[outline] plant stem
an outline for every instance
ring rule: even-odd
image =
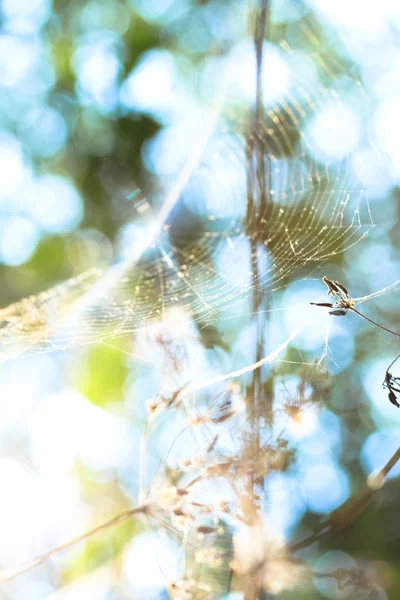
[[[261,221],[264,214],[269,196],[269,189],[268,185],[270,180],[269,163],[266,159],[265,150],[258,140],[258,134],[264,115],[262,79],[263,75],[264,41],[267,28],[269,12],[269,0],[258,0],[258,6],[255,12],[256,22],[254,30],[254,48],[256,59],[256,92],[255,105],[252,111],[252,121],[246,147],[247,169],[247,232],[250,244],[252,285],[252,310],[256,320],[256,351],[255,362],[261,364],[265,343],[265,322],[264,313],[260,309],[266,298],[260,288],[259,240],[262,225]],[[265,396],[263,382],[263,373],[260,369],[253,372],[252,382],[246,393],[247,413],[250,431],[249,443],[252,455],[257,456],[260,450],[260,418],[264,411],[262,404]],[[256,524],[259,519],[259,499],[264,493],[264,481],[252,473],[248,477],[247,492],[251,501],[249,520]],[[262,592],[262,583],[263,575],[261,572],[256,580],[247,582],[244,592],[244,600],[257,600]],[[252,17],[252,7],[250,7],[250,17]]]

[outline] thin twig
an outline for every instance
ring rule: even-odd
[[[114,517],[110,520],[92,529],[77,537],[72,539],[65,543],[54,548],[43,554],[23,563],[16,567],[11,569],[4,568],[0,572],[0,583],[3,583],[12,579],[42,564],[48,559],[64,550],[68,549],[80,542],[84,541],[125,521],[137,514],[148,514],[150,507],[148,503],[129,510]]]

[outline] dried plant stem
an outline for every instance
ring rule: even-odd
[[[79,542],[84,541],[117,525],[129,519],[138,514],[148,514],[150,507],[148,503],[124,512],[114,517],[108,521],[86,532],[81,535],[70,540],[52,549],[47,552],[21,564],[13,569],[9,569],[5,568],[0,571],[0,583],[6,582],[40,565],[53,556],[67,549],[71,548]]]
[[[326,520],[321,523],[312,535],[299,542],[289,546],[289,550],[293,552],[307,547],[318,540],[325,533],[334,529],[343,529],[353,522],[364,510],[377,493],[382,486],[372,487],[366,483],[362,489],[332,512]],[[375,478],[379,481],[381,479],[383,484],[386,477],[400,459],[400,446],[382,469],[375,474]]]
[[[262,359],[265,345],[266,325],[264,315],[260,309],[266,301],[265,296],[259,286],[261,266],[259,260],[259,236],[262,218],[269,200],[270,170],[270,164],[265,154],[265,150],[257,141],[257,135],[264,116],[263,93],[263,75],[264,43],[268,23],[269,9],[269,0],[257,0],[255,15],[254,46],[256,61],[256,95],[255,102],[252,112],[252,121],[247,143],[246,153],[247,165],[247,233],[249,237],[251,253],[252,295],[252,310],[256,318],[256,349],[255,364],[262,366]],[[255,457],[260,451],[260,418],[267,413],[272,414],[272,406],[266,407],[262,368],[253,371],[252,383],[246,394],[247,414],[252,442],[251,451]],[[253,473],[249,475],[246,487],[251,503],[247,517],[254,523],[259,519],[258,511],[260,499],[264,492],[264,480]],[[248,581],[244,591],[244,600],[256,600],[261,597],[263,576],[261,572],[257,578]],[[250,5],[250,16],[253,12]]]

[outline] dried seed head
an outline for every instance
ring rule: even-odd
[[[205,459],[201,456],[198,456],[191,459],[178,459],[178,465],[179,469],[185,472],[187,472],[199,469],[204,467],[205,463]]]
[[[182,503],[187,497],[189,493],[187,490],[179,489],[174,486],[170,486],[162,489],[156,495],[156,501],[160,508],[166,511],[170,512],[181,507]]]
[[[218,529],[214,527],[204,526],[198,526],[197,529],[198,534],[203,536],[215,533],[217,533]]]
[[[216,503],[216,512],[229,513],[231,512],[229,506],[228,502],[227,502],[223,500],[218,500]]]
[[[191,600],[194,598],[194,594],[196,590],[196,585],[194,580],[182,580],[184,581],[171,582],[168,587],[169,594],[173,599],[180,600]]]
[[[195,561],[201,564],[206,564],[211,567],[215,568],[221,566],[223,560],[224,554],[219,550],[210,546],[209,548],[203,548],[197,551],[195,555]]]
[[[304,416],[304,412],[301,406],[288,402],[283,406],[283,410],[286,415],[292,420],[296,423],[300,423],[302,420]]]
[[[194,413],[188,416],[188,426],[193,427],[208,423],[210,422],[210,418],[204,415]]]
[[[149,416],[153,416],[159,412],[160,411],[160,407],[158,402],[154,399],[150,399],[145,402],[145,407],[147,412]]]
[[[170,596],[175,600],[191,600],[199,597],[199,591],[200,593],[200,597],[203,598],[205,593],[211,593],[212,590],[210,586],[200,582],[196,582],[193,578],[171,582],[168,586],[168,591]]]
[[[180,470],[186,471],[190,470],[192,467],[192,460],[190,459],[179,459],[178,462],[178,466]]]
[[[189,525],[193,523],[194,519],[193,515],[190,514],[180,509],[175,509],[172,514],[173,523],[177,529],[182,530],[186,530]]]

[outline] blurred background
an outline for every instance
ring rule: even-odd
[[[245,231],[248,197],[245,143],[256,92],[253,31],[258,9],[242,0],[127,0],[123,1],[1,0],[0,37],[0,300],[2,308],[95,267],[104,272],[123,261],[165,201],[193,153],[205,146],[169,217],[169,240],[154,246],[141,269],[149,274],[149,290],[161,259],[170,267],[173,245],[190,248],[194,238],[205,264],[194,296],[216,312],[211,320],[189,300],[184,313],[173,314],[167,325],[169,339],[186,353],[183,381],[204,381],[252,364],[257,358],[249,246]],[[383,291],[365,302],[359,310],[396,332],[399,247],[400,120],[397,113],[400,84],[400,4],[395,0],[372,2],[271,0],[262,81],[265,122],[258,133],[265,151],[273,156],[269,188],[274,205],[265,238],[265,275],[258,278],[266,298],[262,356],[270,354],[298,330],[296,336],[263,372],[266,394],[274,399],[276,435],[281,425],[282,405],[299,393],[299,386],[317,362],[329,376],[329,390],[318,407],[312,406],[303,420],[290,422],[284,433],[297,458],[290,469],[270,475],[265,513],[271,535],[291,539],[305,537],[327,515],[357,491],[371,472],[382,467],[400,444],[400,411],[390,403],[382,384],[386,370],[399,351],[398,339],[349,314],[339,319],[308,303],[328,300],[321,276],[339,280],[355,298]],[[141,436],[147,401],[156,396],[165,378],[165,349],[156,344],[159,331],[142,316],[130,333],[83,346],[70,341],[68,349],[29,353],[28,343],[17,358],[7,356],[7,341],[1,340],[0,389],[0,565],[12,566],[48,550],[137,503]],[[167,598],[165,573],[174,578],[171,546],[154,540],[142,520],[133,520],[62,554],[1,587],[0,598],[18,600],[101,600]],[[286,598],[398,598],[400,587],[399,467],[394,467],[387,485],[351,527],[309,548],[302,557],[320,573],[366,563],[376,586],[358,595],[329,579],[315,578],[308,592],[275,588],[268,593]],[[151,436],[147,449],[150,466],[164,455],[185,421],[170,417]],[[308,237],[307,261],[299,256],[275,219],[287,209]],[[217,283],[229,281],[232,304],[223,313]],[[243,591],[228,589],[213,597],[240,600]],[[206,405],[219,388],[199,393],[196,400]],[[154,324],[151,295],[140,297]],[[243,398],[252,377],[238,377]],[[330,229],[319,251],[317,239],[324,226]],[[190,273],[196,255],[187,253],[186,267]],[[178,444],[170,459],[177,460],[182,449]],[[204,145],[204,130],[213,131]]]

